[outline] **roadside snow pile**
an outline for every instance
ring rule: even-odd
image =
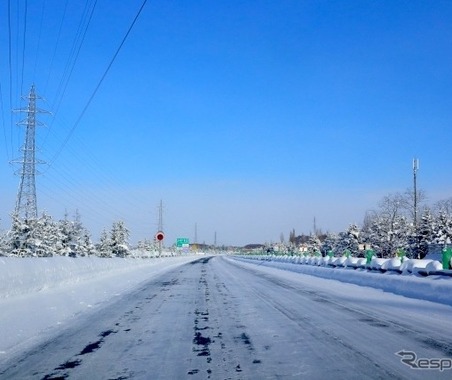
[[[71,284],[75,284],[91,280],[101,279],[106,276],[117,275],[135,270],[139,268],[154,266],[158,263],[166,262],[169,264],[177,260],[177,258],[159,258],[149,259],[115,258],[83,257],[75,258],[57,256],[46,258],[26,258],[4,257],[0,257],[0,299],[41,291]]]
[[[406,260],[402,263],[399,258],[385,259],[373,258],[370,264],[366,265],[366,260],[347,258],[324,258],[320,257],[312,258],[304,258],[286,257],[265,255],[259,256],[235,256],[234,259],[296,272],[358,285],[371,287],[412,298],[442,303],[452,306],[452,277],[448,276],[436,275],[439,271],[450,275],[451,271],[442,271],[442,264],[435,260]],[[310,265],[296,265],[305,263]]]
[[[337,268],[342,268],[365,269],[384,272],[389,271],[393,271],[405,274],[416,274],[418,273],[423,275],[436,274],[440,271],[445,275],[452,275],[452,271],[448,270],[444,271],[442,266],[441,259],[438,255],[433,255],[421,260],[404,258],[404,260],[398,257],[390,258],[381,258],[373,257],[368,264],[366,258],[361,258],[342,256],[338,257],[320,256],[299,256],[277,255],[251,255],[249,256],[242,256],[249,259],[291,263],[296,264]]]
[[[441,270],[443,270],[443,266],[440,262],[433,260],[427,264],[425,268],[425,269],[428,274],[440,271]]]
[[[195,260],[196,256],[179,256],[148,259],[83,257],[73,258],[66,257],[30,258],[0,257],[0,326],[9,326],[0,333],[0,365],[4,355],[27,348],[42,339],[46,339],[47,335],[69,325],[76,317],[100,307],[133,289],[141,283],[191,261]]]

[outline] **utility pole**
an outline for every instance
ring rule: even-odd
[[[416,242],[416,256],[419,256],[418,247],[419,238],[418,240],[417,218],[417,172],[419,168],[419,159],[413,158],[413,186],[414,192],[413,196],[414,202],[414,224],[413,222]]]
[[[155,239],[158,243],[158,247],[159,255],[160,257],[162,253],[162,244],[165,234],[164,236],[163,227],[163,205],[162,200],[160,200],[159,209],[158,227],[158,231],[156,235],[155,234]]]
[[[26,119],[17,123],[17,125],[26,125],[25,143],[21,149],[23,153],[22,158],[11,162],[21,164],[21,168],[18,172],[21,177],[16,203],[15,211],[15,215],[25,220],[36,219],[38,214],[37,209],[36,183],[35,178],[38,173],[36,170],[36,164],[41,164],[45,162],[36,159],[36,149],[35,142],[36,126],[40,126],[45,125],[36,119],[36,114],[41,113],[45,113],[50,114],[50,112],[40,109],[36,107],[36,100],[41,99],[35,92],[35,87],[33,83],[28,96],[21,98],[29,100],[26,108],[14,110],[14,112],[27,113]]]
[[[163,205],[162,200],[160,200],[159,209],[159,214],[158,227],[158,231],[163,231]]]

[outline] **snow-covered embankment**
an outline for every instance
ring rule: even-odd
[[[49,334],[57,331],[58,327],[70,324],[74,318],[101,306],[132,289],[152,277],[195,259],[194,256],[169,257],[146,259],[100,258],[96,257],[70,258],[66,257],[28,258],[0,257],[0,362],[15,351],[22,350]]]
[[[87,281],[101,281],[108,277],[125,275],[132,271],[144,274],[144,278],[149,274],[148,269],[158,269],[181,261],[185,262],[187,258],[176,257],[147,259],[115,258],[84,257],[74,258],[64,257],[30,258],[1,257],[0,262],[0,299],[29,294],[35,292],[83,283]],[[127,286],[128,278],[122,285]]]
[[[407,297],[441,303],[452,306],[452,277],[446,276],[431,275],[427,276],[419,275],[420,272],[430,271],[434,274],[438,267],[434,260],[408,260],[403,263],[398,259],[373,259],[371,263],[366,266],[365,259],[357,259],[344,257],[334,258],[261,255],[251,255],[249,256],[236,256],[235,259],[251,262],[264,266],[268,266],[314,276],[358,285],[371,287]]]

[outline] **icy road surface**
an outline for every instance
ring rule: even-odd
[[[382,379],[451,378],[452,370],[414,369],[403,363],[396,353],[403,350],[414,352],[417,358],[452,358],[452,307],[406,298],[377,290],[280,270],[219,256],[201,258],[153,278],[119,299],[78,318],[73,325],[30,350],[3,364],[0,374],[1,379],[277,379]]]

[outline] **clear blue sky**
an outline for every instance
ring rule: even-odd
[[[109,70],[107,69],[141,5],[143,0],[109,1],[11,0],[9,18],[7,0],[0,5],[0,75],[1,93],[0,216],[2,229],[8,228],[19,182],[9,161],[18,157],[24,131],[13,123],[25,118],[9,111],[24,105],[19,96],[28,94],[32,82],[43,99],[38,105],[54,114],[38,118],[48,126],[38,128],[38,157],[51,165],[40,165],[41,174],[37,179],[38,208],[58,219],[79,209],[84,224],[91,230],[95,239],[103,228],[109,229],[114,220],[123,219],[132,232],[131,241],[153,237],[157,229],[159,200],[163,200],[166,244],[171,245],[177,236],[193,239],[196,223],[198,242],[213,243],[215,231],[219,245],[274,242],[294,228],[297,234],[311,232],[314,218],[322,231],[344,231],[350,223],[361,223],[367,209],[375,209],[382,196],[412,187],[412,158],[419,157],[418,187],[426,192],[431,203],[452,196],[452,2],[448,1],[148,1]]]

